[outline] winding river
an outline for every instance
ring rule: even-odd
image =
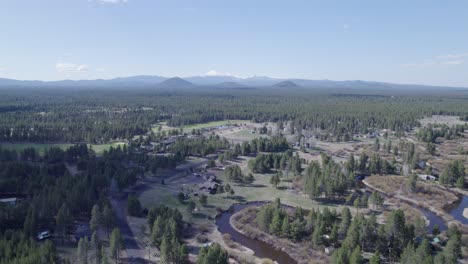
[[[463,212],[467,207],[468,209],[468,197],[467,195],[463,195],[461,200],[458,202],[454,204],[447,207],[446,210],[449,214],[453,216],[455,219],[459,221],[465,225],[468,225],[468,218],[464,217]]]
[[[286,263],[298,263],[284,252],[276,249],[269,244],[262,241],[250,238],[249,237],[238,232],[231,226],[230,221],[231,216],[245,208],[251,206],[259,206],[264,204],[266,202],[250,202],[248,203],[232,205],[228,210],[223,212],[216,217],[216,224],[219,230],[222,234],[226,233],[230,234],[232,240],[254,251],[255,256],[262,258],[268,258],[281,264]],[[468,219],[463,216],[463,210],[468,207],[468,196],[463,196],[461,201],[447,208],[447,212],[453,216],[457,220],[464,224],[468,224]],[[429,210],[424,208],[412,205],[422,212],[430,222],[427,228],[428,233],[432,232],[434,225],[438,225],[441,231],[447,230],[447,225],[443,219],[436,214]]]
[[[255,255],[261,258],[268,258],[281,264],[298,263],[284,252],[276,249],[269,244],[262,241],[250,238],[238,232],[231,226],[230,221],[230,217],[234,214],[247,207],[254,205],[259,206],[266,202],[251,202],[249,203],[239,204],[235,204],[225,211],[216,217],[216,224],[219,230],[222,234],[226,233],[230,234],[232,240],[254,251]]]

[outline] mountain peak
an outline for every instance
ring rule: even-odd
[[[192,83],[182,78],[178,77],[172,77],[174,78],[170,78],[160,83],[158,86],[160,86],[172,88],[188,88],[196,86]]]
[[[272,86],[275,86],[273,87],[286,88],[298,87],[300,86],[295,83],[295,82],[288,80],[284,81],[278,83]]]

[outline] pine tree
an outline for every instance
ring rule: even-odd
[[[109,264],[108,259],[106,253],[103,246],[102,248],[101,246],[101,256],[102,256],[101,260],[101,264]]]
[[[275,210],[272,221],[270,225],[269,230],[272,234],[277,235],[281,235],[282,227],[282,216],[280,212],[280,210]]]
[[[121,249],[122,249],[122,239],[120,231],[118,228],[114,228],[111,235],[110,240],[110,249],[112,257],[114,258],[117,263],[118,263]]]
[[[380,264],[381,262],[380,257],[381,259],[380,255],[381,256],[380,252],[377,250],[370,259],[370,264]]]
[[[207,197],[206,195],[202,194],[199,199],[199,201],[202,206],[206,206],[208,202]]]
[[[312,235],[312,242],[315,247],[317,247],[321,245],[323,241],[324,226],[323,223],[318,227],[316,228],[315,229]]]
[[[288,217],[284,217],[283,220],[281,228],[281,235],[284,237],[289,237],[290,235],[290,226]]]
[[[339,237],[338,228],[337,224],[333,224],[332,230],[330,234],[330,243],[332,243],[335,247],[338,243]]]
[[[90,227],[92,231],[96,231],[98,227],[103,221],[99,206],[100,205],[95,204],[92,209],[91,214]]]
[[[351,255],[349,260],[349,264],[361,264],[363,262],[362,253],[360,246],[357,246],[353,251]]]
[[[65,238],[68,229],[73,223],[73,219],[68,208],[64,202],[60,208],[57,214],[56,220],[56,224],[60,235],[64,238]]]
[[[341,220],[340,225],[338,231],[339,236],[343,239],[345,236],[351,223],[351,219],[352,219],[351,213],[348,207],[343,207],[342,211],[341,212]]]
[[[88,251],[89,247],[87,238],[85,237],[84,237],[79,240],[77,251],[78,259],[80,259],[82,264],[87,264],[88,256]]]
[[[276,188],[277,188],[281,180],[280,179],[278,174],[274,174],[276,175],[271,176],[270,181],[271,184]]]

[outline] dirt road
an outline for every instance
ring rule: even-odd
[[[128,193],[126,192],[121,195],[109,197],[110,202],[116,218],[116,226],[120,229],[122,236],[124,244],[125,249],[121,255],[121,263],[151,263],[145,259],[145,249],[141,248],[136,239],[129,225],[127,218],[126,208],[126,204]]]

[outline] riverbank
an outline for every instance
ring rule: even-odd
[[[293,242],[289,240],[268,234],[259,229],[255,221],[259,208],[258,206],[253,205],[243,209],[232,216],[229,221],[232,227],[238,232],[250,238],[262,241],[270,245],[277,250],[281,250],[287,254],[299,264],[308,264],[310,259],[314,259],[314,263],[328,263],[328,256],[321,252],[312,249],[312,246],[309,241]]]
[[[445,211],[444,208],[459,201],[460,198],[455,194],[434,186],[430,186],[433,193],[424,188],[425,183],[418,182],[417,185],[420,190],[424,190],[424,200],[419,196],[412,196],[403,191],[404,177],[399,176],[372,176],[362,181],[367,187],[388,196],[396,198],[411,205],[428,210],[443,219],[447,226],[454,224],[464,233],[468,233],[468,227],[456,219]],[[399,187],[397,189],[386,181],[382,181],[383,178],[393,177],[395,178],[391,180],[394,183],[398,183]],[[399,180],[395,181],[396,177]]]

